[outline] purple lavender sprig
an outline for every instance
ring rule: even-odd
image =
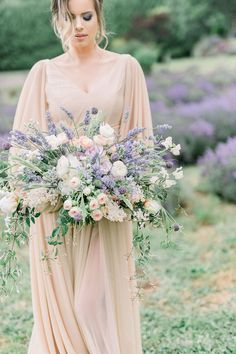
[[[79,138],[79,134],[75,121],[74,117],[71,112],[70,112],[63,107],[60,107],[66,114],[69,119],[73,122],[76,133],[78,138]]]
[[[142,132],[147,128],[134,128],[130,130],[129,131],[127,135],[127,139],[129,139],[136,136],[137,135],[141,132]]]
[[[74,118],[71,112],[70,112],[63,107],[60,107],[66,114],[69,119],[73,121],[74,121]]]
[[[53,135],[57,136],[57,131],[56,126],[52,119],[51,115],[49,111],[46,111],[45,114],[47,122],[48,130],[51,135]]]
[[[18,130],[14,130],[10,132],[11,138],[13,143],[14,142],[18,144],[18,145],[29,149],[30,147],[30,145],[28,143],[28,139],[26,135],[22,132]]]
[[[72,140],[74,136],[74,134],[71,129],[70,129],[67,127],[62,123],[60,125],[62,130],[66,135],[69,140]]]
[[[91,120],[91,118],[89,110],[87,110],[85,114],[84,120],[84,124],[86,125],[90,125],[89,124]]]

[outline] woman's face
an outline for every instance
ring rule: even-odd
[[[96,11],[95,10],[93,0],[69,0],[69,10],[72,16],[73,20],[73,34],[71,42],[71,45],[75,47],[83,47],[93,45],[95,42],[95,38],[99,28]]]

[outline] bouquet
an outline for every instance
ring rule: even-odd
[[[163,206],[169,188],[176,184],[177,180],[183,177],[182,166],[173,170],[173,162],[166,159],[167,154],[180,155],[180,145],[175,145],[170,136],[165,139],[158,135],[140,138],[140,134],[146,129],[137,127],[129,131],[126,137],[121,139],[112,127],[106,123],[102,112],[95,108],[87,111],[84,119],[80,124],[76,124],[74,116],[61,106],[70,124],[55,124],[49,112],[46,112],[48,130],[45,132],[39,129],[35,123],[31,122],[27,125],[27,133],[17,130],[11,131],[11,139],[10,146],[17,148],[17,153],[11,155],[4,163],[0,171],[0,210],[4,216],[5,223],[4,238],[11,247],[3,252],[1,256],[1,271],[2,289],[5,285],[8,277],[14,278],[20,270],[11,268],[11,262],[16,260],[15,243],[19,246],[27,240],[30,226],[42,212],[57,212],[57,226],[47,238],[48,244],[52,245],[55,252],[55,258],[58,253],[58,246],[63,243],[63,239],[71,226],[81,228],[89,224],[95,224],[105,218],[112,222],[136,221],[136,230],[133,241],[139,255],[138,264],[144,265],[150,254],[150,237],[143,232],[146,226],[158,227],[163,226],[166,231],[167,237],[172,230],[177,231],[180,227]]]

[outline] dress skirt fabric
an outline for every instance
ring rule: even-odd
[[[142,349],[140,323],[139,300],[137,296],[137,284],[135,278],[135,263],[132,254],[132,223],[128,221],[123,223],[111,222],[105,219],[94,225],[89,225],[80,230],[71,227],[64,239],[64,243],[58,246],[59,253],[56,260],[49,258],[52,250],[46,239],[56,225],[57,213],[43,212],[30,230],[29,251],[32,299],[34,323],[27,354],[142,354]],[[121,136],[125,136],[128,130],[138,126],[147,128],[148,135],[152,134],[152,126],[150,108],[144,75],[139,63],[132,56],[125,54],[118,57],[113,72],[108,74],[100,88],[92,94],[85,93],[74,82],[70,82],[64,69],[48,59],[40,60],[32,67],[26,79],[19,99],[12,129],[26,130],[25,124],[32,120],[38,123],[41,129],[46,130],[45,110],[49,109],[55,121],[65,120],[64,114],[58,107],[62,106],[72,113],[77,121],[81,121],[87,109],[94,106],[106,112],[107,122],[113,126]],[[16,148],[11,148],[10,157],[16,152]],[[43,259],[44,254],[50,255],[47,260]]]

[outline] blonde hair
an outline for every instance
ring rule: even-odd
[[[69,0],[51,0],[51,12],[52,16],[51,21],[54,31],[57,37],[61,39],[63,50],[66,52],[69,48],[69,44],[70,40],[73,35],[72,30],[72,20],[73,22],[72,16],[69,10]],[[105,37],[105,43],[104,50],[108,44],[108,38],[105,27],[105,21],[103,11],[103,0],[93,0],[94,6],[97,16],[99,28],[98,35],[96,39],[97,44],[100,44]]]

